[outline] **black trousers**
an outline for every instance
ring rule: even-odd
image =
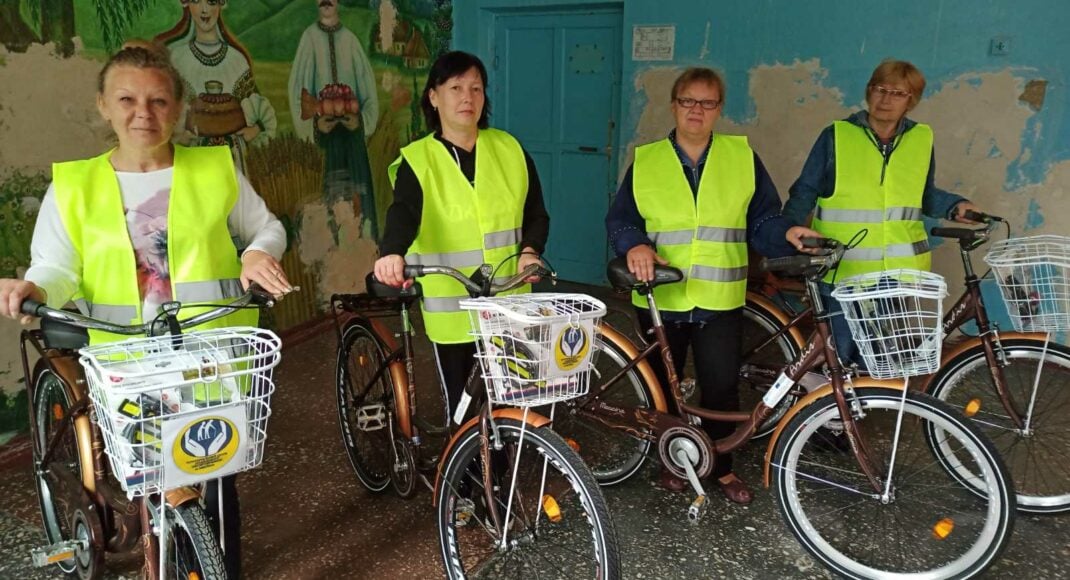
[[[475,362],[476,343],[447,344],[433,343],[438,367],[440,384],[443,386],[446,399],[446,407],[451,419],[460,399],[470,373]],[[467,412],[469,417],[474,410],[471,405]]]
[[[241,531],[240,508],[236,483],[236,475],[222,477],[223,536],[224,563],[228,579],[235,580],[240,579],[241,561]],[[220,511],[219,504],[220,500],[219,485],[218,481],[212,481],[206,484],[205,497],[205,510],[210,525],[218,541],[220,534]]]
[[[740,411],[738,380],[741,361],[742,319],[742,309],[719,312],[707,322],[665,322],[665,328],[677,376],[682,378],[689,348],[693,354],[697,387],[701,396],[701,406],[716,411]],[[703,420],[703,427],[712,440],[716,440],[730,435],[738,424]],[[670,398],[668,376],[660,354],[647,358],[666,391],[666,398]],[[712,476],[718,478],[732,472],[732,454],[723,454],[718,456]],[[645,332],[653,326],[648,310],[636,308],[639,322]]]

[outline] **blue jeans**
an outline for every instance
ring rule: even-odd
[[[820,291],[826,310],[831,317],[829,321],[832,331],[833,338],[841,363],[846,366],[857,364],[860,369],[864,371],[866,367],[843,314],[842,305],[831,295],[834,285],[824,282],[820,282]]]

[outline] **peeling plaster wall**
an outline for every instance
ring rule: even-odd
[[[618,145],[620,174],[628,167],[635,146],[664,137],[672,126],[668,97],[673,79],[687,66],[710,66],[723,72],[727,83],[726,102],[717,131],[748,135],[785,199],[822,127],[864,106],[864,87],[873,68],[885,57],[909,60],[921,69],[929,81],[923,101],[909,116],[935,128],[938,187],[965,195],[986,209],[1009,218],[1015,234],[1070,233],[1058,216],[1070,210],[1070,118],[1066,93],[1070,69],[1070,3],[1051,0],[1008,2],[960,0],[905,0],[894,3],[834,1],[803,3],[786,0],[704,3],[679,0],[603,2],[459,0],[454,3],[454,44],[485,56],[493,53],[494,14],[515,10],[540,10],[554,7],[621,6],[623,13],[621,130]],[[631,59],[632,27],[647,25],[675,25],[674,61],[640,63]],[[935,269],[947,275],[956,291],[962,268],[950,244],[936,250]],[[999,38],[1008,49],[1006,54],[992,54],[992,40]],[[601,228],[601,216],[591,227]]]

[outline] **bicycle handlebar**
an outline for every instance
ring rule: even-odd
[[[523,284],[525,279],[536,275],[540,276],[547,275],[556,281],[556,273],[538,264],[532,264],[520,272],[500,283],[492,283],[486,288],[476,280],[465,275],[457,269],[448,266],[426,265],[405,265],[403,272],[404,278],[412,278],[429,275],[446,275],[458,281],[471,293],[475,296],[492,296],[516,288]],[[488,278],[493,274],[489,265],[485,264],[476,272],[484,278]]]
[[[839,263],[846,249],[839,241],[829,238],[804,237],[800,239],[804,248],[819,248],[825,251],[817,255],[803,254],[778,258],[764,258],[759,265],[760,270],[766,272],[779,273],[790,276],[804,275],[817,277],[822,275]]]
[[[968,219],[984,223],[985,227],[979,228],[957,227],[934,227],[929,230],[933,237],[956,239],[961,243],[982,242],[988,239],[989,235],[1002,223],[1006,223],[1003,218],[973,211],[968,211],[963,215]]]
[[[70,311],[51,308],[41,303],[28,299],[23,301],[20,309],[23,314],[55,320],[81,328],[104,331],[110,333],[131,336],[144,334],[153,337],[172,328],[166,318],[157,318],[141,324],[133,325],[120,325]],[[275,297],[255,283],[250,285],[246,292],[228,304],[219,305],[208,311],[177,322],[178,329],[184,329],[194,327],[230,314],[251,304],[270,306],[275,305]],[[169,315],[177,315],[183,306],[180,302],[169,302],[160,306]],[[188,306],[197,306],[195,303]]]

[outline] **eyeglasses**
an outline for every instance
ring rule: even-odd
[[[878,85],[872,85],[870,89],[872,93],[879,97],[886,97],[896,101],[901,101],[911,96],[910,92],[886,87]]]
[[[709,110],[717,109],[721,103],[719,100],[708,99],[710,100],[699,100],[692,98],[677,98],[676,101],[682,107],[689,109],[693,108],[696,104],[700,104],[702,109]]]

